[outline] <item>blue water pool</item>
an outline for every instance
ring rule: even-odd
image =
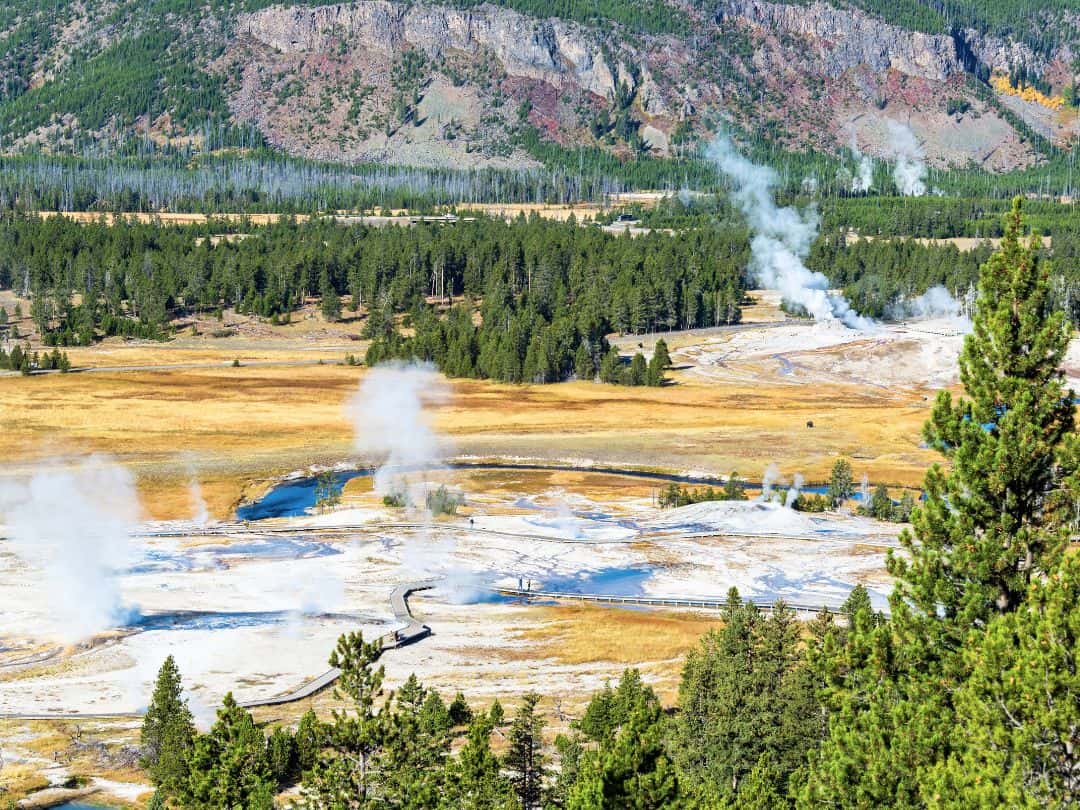
[[[317,477],[309,477],[290,480],[275,486],[258,501],[240,506],[237,510],[237,518],[241,520],[257,520],[274,517],[287,517],[301,515],[308,509],[315,506],[317,481]],[[354,478],[370,475],[373,471],[367,468],[338,471],[333,474],[332,486],[335,493],[340,494],[345,484]]]
[[[544,591],[603,595],[608,596],[629,596],[642,595],[645,582],[653,575],[653,569],[648,567],[614,567],[563,576],[546,576],[541,586]]]

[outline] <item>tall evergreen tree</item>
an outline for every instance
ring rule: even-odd
[[[833,506],[838,507],[854,495],[854,482],[851,464],[847,459],[836,459],[832,469],[828,486],[828,495]]]
[[[334,694],[349,701],[351,710],[334,711],[332,720],[320,729],[322,749],[304,780],[305,805],[312,808],[361,808],[366,806],[376,781],[373,766],[373,761],[387,738],[388,714],[377,711],[376,701],[383,695],[384,668],[374,666],[382,651],[378,642],[366,643],[360,633],[348,633],[341,637],[330,658],[330,665],[342,671]]]
[[[273,775],[268,755],[266,738],[255,724],[249,712],[237,704],[230,692],[225,697],[216,722],[208,734],[197,737],[191,756],[188,784],[181,797],[181,805],[192,810],[209,810],[221,808],[252,810],[272,810],[274,794],[278,786]]]
[[[535,710],[540,697],[537,693],[529,693],[524,696],[511,726],[509,736],[510,744],[505,759],[505,766],[509,773],[511,782],[521,810],[534,810],[541,805],[546,769],[542,743],[543,719]]]
[[[688,655],[679,691],[679,707],[673,744],[681,775],[699,798],[711,796],[734,800],[741,785],[763,753],[768,752],[783,781],[804,762],[808,750],[815,744],[819,734],[817,703],[810,672],[802,661],[797,624],[791,611],[779,603],[768,618],[763,618],[753,603],[744,604],[733,588],[723,613],[724,627],[705,636],[699,647]]]
[[[174,795],[186,781],[188,774],[188,760],[192,749],[195,733],[192,715],[184,698],[180,672],[171,654],[164,661],[159,671],[151,700],[144,718],[141,734],[142,764],[156,787],[166,795]]]
[[[491,751],[490,740],[494,725],[486,715],[478,714],[470,724],[465,743],[458,754],[447,766],[446,789],[439,806],[449,810],[513,810],[517,805],[517,799],[509,779],[501,773],[499,758]]]
[[[1048,268],[1040,258],[1037,239],[1025,248],[1021,243],[1021,204],[1015,201],[1000,250],[984,265],[973,325],[960,356],[961,377],[967,396],[956,401],[943,391],[925,428],[926,438],[948,458],[950,471],[936,465],[925,475],[926,502],[912,512],[913,529],[900,536],[907,556],[890,555],[889,569],[896,579],[889,623],[869,622],[860,611],[843,647],[836,651],[834,714],[827,737],[813,763],[799,803],[808,808],[824,800],[842,808],[887,803],[900,807],[939,804],[942,763],[956,761],[954,730],[961,698],[979,666],[973,651],[987,644],[989,629],[1022,607],[1032,585],[1057,569],[1074,523],[1077,477],[1072,394],[1065,391],[1059,366],[1069,338],[1062,316],[1050,306]]]

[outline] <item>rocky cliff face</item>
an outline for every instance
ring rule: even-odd
[[[546,82],[557,87],[571,83],[602,98],[613,99],[618,81],[636,87],[635,73],[622,61],[609,62],[596,36],[575,25],[557,20],[537,20],[509,11],[492,7],[464,10],[425,5],[406,5],[376,0],[345,5],[316,7],[274,7],[239,18],[238,32],[283,53],[330,52],[341,43],[390,56],[408,46],[421,50],[433,58],[453,50],[475,55],[487,51],[495,56],[510,76]]]
[[[940,165],[980,162],[995,169],[1029,164],[1035,156],[1008,123],[972,96],[976,113],[962,121],[946,111],[947,99],[972,95],[962,78],[976,62],[997,70],[1023,63],[1037,72],[1046,63],[1024,45],[969,31],[954,36],[916,33],[859,11],[838,8],[822,0],[796,5],[760,0],[722,0],[714,14],[690,10],[695,36],[627,35],[616,26],[592,27],[558,19],[537,19],[503,7],[449,8],[426,2],[359,0],[338,5],[272,7],[238,17],[234,37],[217,69],[233,80],[229,105],[238,119],[254,122],[275,145],[314,157],[432,163],[439,165],[519,165],[524,158],[516,141],[521,114],[544,137],[568,146],[595,144],[625,156],[642,149],[668,156],[679,148],[676,133],[707,133],[725,121],[769,132],[788,147],[834,150],[856,139],[871,155],[888,156],[887,119],[907,121],[919,134],[929,158]],[[410,49],[426,55],[421,82],[406,92],[395,85],[394,67]]]
[[[854,10],[836,8],[820,1],[807,6],[786,5],[755,0],[727,0],[718,11],[718,18],[738,17],[758,26],[806,38],[814,47],[828,75],[836,77],[853,68],[865,66],[878,71],[894,69],[906,74],[941,81],[963,70],[952,38],[944,35],[930,35],[906,30]]]

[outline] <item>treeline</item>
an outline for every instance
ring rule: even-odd
[[[821,205],[822,229],[827,232],[842,229],[850,229],[867,236],[905,236],[937,239],[957,237],[984,238],[1000,237],[1003,233],[1002,217],[1009,211],[1010,202],[1006,199],[984,195],[948,197],[857,197],[829,200]],[[1030,230],[1046,235],[1074,235],[1080,232],[1080,210],[1075,203],[1063,203],[1044,200],[1032,200],[1025,203],[1026,221]]]
[[[819,238],[814,244],[806,266],[825,274],[834,285],[841,288],[857,311],[869,317],[880,318],[894,315],[894,308],[904,299],[920,295],[932,286],[943,285],[959,300],[977,283],[980,268],[992,252],[988,244],[962,252],[954,244],[926,245],[910,239],[850,240],[842,233]]]
[[[107,333],[150,338],[166,335],[174,318],[232,307],[241,312],[280,320],[313,296],[321,296],[324,315],[336,319],[344,308],[367,315],[363,333],[374,341],[368,358],[372,362],[392,357],[415,357],[435,361],[447,374],[513,381],[554,381],[574,375],[636,384],[660,384],[667,351],[650,367],[641,356],[624,375],[604,338],[611,332],[648,332],[737,322],[746,287],[747,233],[739,226],[703,228],[686,235],[613,236],[597,228],[522,216],[511,223],[479,217],[452,225],[421,224],[411,228],[343,225],[327,219],[243,229],[248,238],[216,242],[202,237],[214,224],[193,228],[131,223],[81,225],[62,217],[8,216],[0,220],[0,287],[31,295],[31,315],[45,342],[86,343]]]
[[[948,314],[925,307],[912,309],[910,301],[935,286],[943,286],[960,302],[975,290],[980,268],[994,251],[990,243],[980,244],[969,250],[961,250],[953,244],[925,244],[909,239],[853,239],[841,232],[824,235],[815,242],[807,262],[808,266],[825,274],[833,285],[843,289],[845,295],[860,313],[875,318],[923,317]],[[1080,230],[1071,231],[1060,228],[1055,231],[1051,251],[1045,251],[1052,258],[1051,299],[1054,308],[1064,311],[1074,326],[1080,326]]]
[[[721,489],[716,489],[710,486],[691,489],[673,482],[661,489],[657,498],[657,505],[661,508],[675,508],[703,502],[726,501],[739,501],[746,500],[745,482],[741,480],[736,472],[732,472]]]
[[[18,371],[27,376],[37,370],[57,370],[64,374],[71,370],[71,365],[67,353],[54,348],[52,352],[37,352],[16,344],[9,352],[0,347],[0,370]]]
[[[685,12],[660,0],[446,0],[442,4],[464,8],[472,8],[486,3],[511,9],[517,12],[542,19],[557,17],[588,25],[601,26],[610,23],[618,23],[633,32],[661,34],[686,34],[690,28],[690,21]]]
[[[677,188],[690,181],[696,185],[712,171],[706,164],[641,161],[628,166],[607,155],[585,162],[553,160],[543,169],[441,169],[369,164],[346,165],[293,158],[259,146],[261,136],[249,128],[238,130],[205,124],[197,129],[204,142],[217,148],[236,143],[245,151],[210,154],[186,148],[159,148],[145,139],[125,139],[104,150],[88,147],[85,154],[69,157],[34,153],[0,157],[0,209],[148,212],[168,211],[213,213],[311,213],[379,208],[422,210],[438,205],[527,202],[562,203],[605,200],[608,195],[634,188]]]
[[[434,233],[461,243],[462,251],[421,262],[423,288],[396,293],[394,289],[414,271],[394,275],[389,296],[376,293],[363,335],[373,340],[366,357],[369,366],[390,359],[429,360],[450,376],[489,378],[509,382],[553,382],[573,377],[631,385],[660,385],[670,360],[664,347],[649,361],[639,352],[626,368],[604,337],[611,332],[638,333],[737,323],[746,286],[747,236],[741,228],[702,229],[676,237],[659,234],[615,238],[597,229],[536,218],[511,225],[489,222],[479,227],[470,223]],[[422,293],[449,302],[452,290],[465,296],[446,310],[420,303]],[[477,266],[465,266],[455,256],[482,257]],[[360,286],[361,294],[381,287],[377,280]],[[407,309],[407,318],[399,324],[394,314]]]

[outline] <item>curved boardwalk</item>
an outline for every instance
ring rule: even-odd
[[[400,584],[393,589],[390,596],[390,603],[395,619],[404,624],[379,638],[383,651],[413,643],[431,634],[431,629],[413,617],[408,604],[408,597],[413,593],[433,588],[440,581],[438,578]],[[340,675],[340,669],[333,668],[286,694],[269,698],[244,702],[239,705],[248,708],[288,704],[314,695],[333,684]],[[66,713],[17,713],[0,713],[0,719],[37,720],[112,719],[129,719],[141,717],[141,713],[104,713],[100,712]]]
[[[414,592],[431,589],[440,580],[430,579],[421,581],[401,584],[394,588],[390,596],[391,607],[395,617],[399,621],[404,622],[404,626],[385,634],[378,639],[382,644],[383,650],[401,647],[415,642],[431,634],[431,629],[414,618],[408,606],[408,596]],[[341,674],[340,668],[332,668],[321,675],[307,682],[291,692],[280,696],[244,702],[239,705],[247,708],[283,705],[313,696],[333,684]]]

